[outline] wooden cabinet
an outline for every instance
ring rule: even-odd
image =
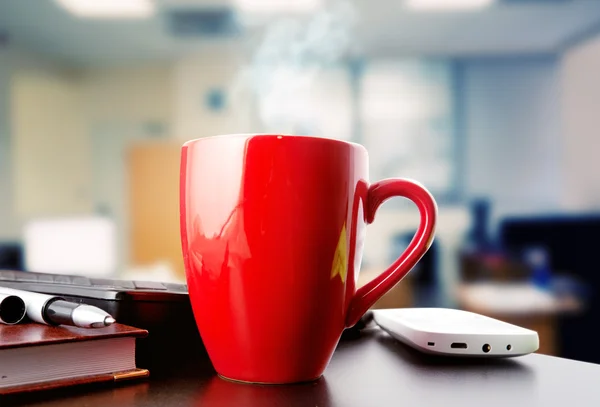
[[[130,236],[131,257],[130,262],[135,265],[148,265],[158,262],[167,262],[174,269],[178,276],[184,277],[184,271],[180,240],[179,211],[179,176],[181,143],[170,141],[135,143],[128,152],[128,168]]]

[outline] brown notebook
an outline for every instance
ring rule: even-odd
[[[135,363],[135,338],[147,336],[148,331],[119,324],[114,324],[106,328],[90,329],[63,326],[57,327],[34,323],[11,325],[0,324],[0,395],[99,382],[116,381],[145,377],[150,373],[144,369],[137,369]]]

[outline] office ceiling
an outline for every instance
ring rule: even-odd
[[[346,0],[358,17],[351,34],[356,53],[367,56],[412,55],[485,55],[559,52],[571,42],[600,30],[600,0],[502,0],[491,7],[477,11],[424,13],[406,10],[402,0]],[[0,46],[18,48],[55,55],[80,64],[107,63],[151,59],[167,59],[212,46],[237,46],[250,38],[257,40],[268,26],[278,20],[275,16],[265,21],[255,20],[251,25],[234,23],[236,15],[229,0],[156,0],[157,12],[153,17],[143,20],[89,20],[76,18],[65,11],[52,0],[1,0],[0,5]]]

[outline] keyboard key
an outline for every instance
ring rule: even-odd
[[[147,281],[134,281],[135,286],[137,289],[156,290],[167,290],[166,286],[159,282]]]
[[[72,283],[73,285],[84,286],[91,286],[91,282],[89,278],[85,277],[77,276],[72,279]]]
[[[15,280],[15,273],[12,271],[0,271],[0,280],[13,281]]]
[[[113,283],[114,284],[119,287],[125,289],[129,289],[134,290],[135,288],[133,281],[125,280],[114,280]]]
[[[55,283],[60,284],[68,284],[68,285],[72,284],[72,280],[71,280],[70,276],[62,275],[56,275],[54,279]]]
[[[37,280],[37,273],[22,272],[20,273],[15,274],[15,279],[16,281],[29,282],[36,282]]]
[[[8,270],[0,270],[0,281],[6,281],[22,283],[25,285],[31,283],[39,283],[56,286],[71,286],[87,287],[110,291],[108,290],[133,291],[139,290],[168,291],[185,294],[189,292],[186,284],[178,283],[146,281],[135,281],[114,279],[90,278],[83,276],[46,273],[27,272]]]
[[[124,289],[135,289],[135,287],[131,281],[123,280],[116,280],[106,279],[94,278],[90,279],[92,286],[97,287],[111,288]]]
[[[187,293],[188,292],[188,288],[186,284],[172,283],[163,283],[163,285],[167,287],[167,289],[171,291],[183,293]]]
[[[38,273],[37,280],[38,282],[47,283],[52,283],[54,282],[54,278],[55,276],[51,274],[44,274],[40,273],[39,275]]]

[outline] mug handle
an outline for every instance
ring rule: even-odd
[[[428,250],[433,241],[437,218],[437,205],[432,195],[419,183],[406,179],[386,179],[371,185],[368,190],[365,208],[366,223],[369,224],[373,222],[377,210],[381,204],[391,197],[406,197],[415,203],[419,210],[421,219],[419,227],[413,238],[406,249],[391,266],[371,281],[357,290],[350,303],[346,317],[346,327],[353,327],[375,302],[391,289],[409,272]]]

